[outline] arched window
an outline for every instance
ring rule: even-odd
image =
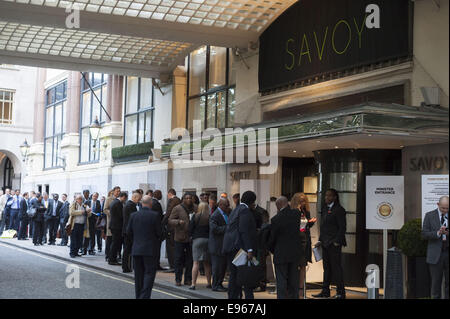
[[[3,187],[4,191],[6,188],[12,188],[12,184],[13,168],[12,164],[9,158],[6,158],[3,175]]]

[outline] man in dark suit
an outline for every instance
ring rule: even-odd
[[[46,209],[44,216],[44,231],[42,239],[43,244],[47,243],[47,233],[49,233],[49,245],[53,245],[52,240],[52,234],[50,231],[50,227],[52,227],[52,232],[54,229],[53,224],[56,219],[54,215],[52,214],[56,213],[54,204],[54,200],[51,198],[49,198],[48,194],[44,191],[42,201]]]
[[[136,299],[150,299],[153,286],[156,274],[159,253],[158,250],[161,240],[161,220],[158,212],[151,210],[152,204],[152,200],[150,196],[143,196],[142,209],[131,215],[127,229],[127,234],[131,239],[133,243],[132,248],[132,252],[135,275],[135,285]]]
[[[328,189],[325,194],[325,205],[322,205],[321,214],[321,219],[319,243],[322,247],[323,268],[324,270],[322,290],[319,294],[313,295],[313,297],[320,298],[330,298],[330,291],[329,287],[334,276],[337,288],[337,293],[333,299],[345,299],[345,290],[341,260],[342,246],[346,246],[346,241],[345,237],[346,229],[346,212],[339,202],[338,192],[334,189]]]
[[[29,206],[29,199],[28,194],[29,193],[25,192],[22,197],[20,204],[20,211],[19,215],[20,223],[18,238],[18,240],[26,240],[27,229],[29,222],[29,218],[27,213]]]
[[[258,288],[253,291],[257,292],[261,292],[266,290],[267,279],[266,272],[266,258],[268,254],[267,250],[263,247],[262,242],[263,242],[261,238],[262,234],[261,228],[264,224],[268,224],[270,219],[269,214],[265,209],[255,203],[250,208],[252,213],[255,220],[257,231],[257,235],[258,239],[256,256],[262,268],[263,272],[263,278],[260,283]]]
[[[130,218],[130,216],[138,210],[137,205],[139,202],[141,197],[139,193],[135,191],[132,195],[130,200],[128,200],[123,208],[123,239],[124,243],[123,246],[122,267],[123,273],[128,273],[132,272],[131,267],[131,253],[132,247],[133,241],[132,243],[132,238],[127,235],[127,229]]]
[[[67,246],[68,242],[68,236],[65,230],[65,227],[68,221],[69,217],[69,212],[70,204],[68,200],[67,199],[67,194],[62,194],[61,198],[63,203],[60,212],[59,225],[60,223],[60,234],[61,240],[60,244],[57,245],[62,246]]]
[[[118,197],[111,204],[110,211],[111,219],[110,224],[110,228],[112,235],[112,239],[111,250],[108,262],[111,265],[121,265],[117,260],[117,256],[121,249],[123,241],[123,205],[126,201],[128,197],[127,193],[121,192]]]
[[[437,204],[438,208],[436,210],[426,213],[423,223],[422,234],[423,237],[428,240],[427,253],[426,261],[429,265],[430,272],[432,279],[431,295],[433,299],[441,299],[442,278],[445,277],[445,299],[449,299],[449,246],[448,242],[449,238],[448,224],[449,196],[442,196]]]
[[[248,253],[248,260],[252,260],[254,256],[256,248],[256,226],[254,218],[249,208],[256,200],[256,194],[250,191],[247,191],[242,195],[241,204],[234,209],[230,214],[228,223],[224,238],[223,251],[227,257],[228,266],[230,270],[230,276],[228,290],[228,299],[242,299],[242,288],[244,288],[245,296],[246,299],[254,299],[253,290],[254,287],[244,287],[240,286],[236,283],[237,267],[232,262],[235,256],[240,249],[242,249]]]
[[[227,262],[226,256],[222,252],[224,235],[225,233],[228,221],[228,215],[227,215],[230,205],[228,199],[222,198],[218,201],[218,206],[217,208],[210,217],[209,222],[209,235],[208,248],[211,256],[212,268],[212,290],[216,291],[224,292],[228,290],[222,286],[225,274]]]
[[[101,214],[101,204],[98,199],[99,195],[97,192],[94,192],[91,199],[85,200],[85,204],[91,208],[91,216],[87,219],[89,219],[89,238],[85,237],[83,245],[83,251],[82,255],[90,254],[88,255],[95,255],[95,251],[94,251],[96,239],[96,228],[97,220]],[[89,191],[85,191],[84,195],[89,197]]]
[[[164,215],[162,222],[163,233],[163,237],[166,241],[166,250],[169,266],[170,267],[169,272],[174,272],[175,265],[174,262],[175,247],[174,236],[174,231],[172,227],[168,224],[168,220],[173,209],[175,207],[181,203],[181,200],[176,196],[176,192],[173,188],[169,190],[167,195],[168,199],[166,212]]]
[[[299,299],[299,272],[298,268],[300,263],[301,253],[300,220],[297,213],[289,208],[287,197],[282,196],[276,200],[278,214],[271,219],[271,228],[268,247],[269,246],[273,254],[275,269],[277,286],[277,299]]]
[[[159,201],[162,199],[162,194],[161,190],[155,190],[153,194],[152,203],[152,210],[158,212],[160,215],[160,219],[163,220],[164,216],[163,210],[161,205]],[[160,262],[160,256],[159,256],[157,269],[160,270],[165,270],[165,269],[161,267]],[[160,247],[161,249],[162,240],[163,242],[164,238],[161,239]]]

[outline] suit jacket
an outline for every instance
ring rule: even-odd
[[[302,253],[302,244],[300,234],[300,218],[297,212],[291,209],[289,206],[283,209],[275,216],[271,220],[271,227],[268,247],[274,255],[273,259],[275,264],[290,263],[299,263]]]
[[[180,204],[181,204],[181,200],[177,197],[176,196],[168,200],[166,213],[165,214],[163,218],[162,223],[163,227],[166,225],[168,225],[168,229],[171,230],[173,230],[173,226],[172,228],[168,223],[169,218],[174,207]]]
[[[97,215],[98,216],[101,212],[102,211],[101,204],[99,200],[96,200],[95,206],[95,210],[92,210],[92,211],[92,213]],[[86,204],[92,209],[93,202],[93,200],[90,200],[86,201]]]
[[[28,216],[27,212],[29,204],[28,200],[24,198],[22,198],[20,204],[19,219],[24,221],[28,220]]]
[[[324,247],[337,243],[343,246],[346,246],[346,240],[345,236],[346,230],[346,212],[344,208],[338,203],[334,203],[329,214],[328,211],[328,207],[325,203],[322,207],[321,214],[320,235],[319,240]]]
[[[45,217],[44,217],[46,210],[45,206],[43,201],[39,201],[39,200],[35,198],[31,200],[33,208],[36,208],[36,212],[33,218],[34,221],[40,222],[44,221]]]
[[[426,213],[423,223],[422,232],[423,237],[428,240],[427,251],[426,262],[430,264],[438,264],[442,250],[442,235],[440,236],[437,234],[441,226],[440,220],[441,218],[439,211],[437,209]]]
[[[118,199],[116,199],[111,203],[110,210],[110,214],[111,218],[109,228],[112,230],[120,230],[122,233],[123,227],[123,206],[122,202]]]
[[[188,243],[190,240],[189,231],[190,217],[189,215],[197,210],[197,205],[194,204],[192,211],[184,208],[183,204],[175,206],[170,215],[168,223],[173,227],[174,231],[174,240],[178,242]],[[179,224],[179,221],[184,221],[183,225]]]
[[[106,198],[103,207],[103,211],[105,214],[107,219],[106,220],[106,236],[112,236],[112,234],[110,228],[110,224],[111,218],[110,211],[111,205],[115,198],[112,196]]]
[[[161,220],[158,212],[153,211],[146,207],[142,207],[138,212],[131,214],[127,230],[127,234],[133,242],[131,254],[134,256],[158,256],[162,231],[161,226]]]
[[[223,253],[226,254],[241,249],[247,251],[251,248],[256,253],[257,244],[256,225],[254,217],[250,209],[246,205],[242,203],[232,211],[229,217],[229,222],[225,233],[223,247]]]
[[[45,220],[47,220],[52,217],[53,212],[53,208],[55,204],[53,199],[49,198],[48,201],[48,205],[44,215]],[[42,203],[44,204],[45,207],[45,201],[46,200],[42,199]],[[57,217],[59,217],[59,212],[57,209],[56,215],[57,213]]]
[[[123,208],[123,234],[125,234],[127,233],[127,229],[131,214],[137,211],[137,205],[132,200],[128,200],[124,207]]]
[[[153,198],[152,199],[152,208],[151,210],[158,212],[160,215],[161,221],[163,218],[163,210],[161,205],[157,199]]]
[[[60,217],[59,222],[65,224],[67,224],[69,217],[69,210],[70,204],[68,200],[66,200],[62,205],[61,209],[60,210]]]
[[[226,229],[227,226],[224,218],[219,210],[220,209],[216,209],[210,217],[209,222],[209,234],[208,249],[211,254],[218,255],[223,255],[222,251],[223,247],[223,242]]]

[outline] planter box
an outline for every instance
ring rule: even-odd
[[[426,298],[430,298],[431,290],[431,277],[430,277],[428,264],[426,262],[426,257],[407,257],[407,298],[410,299]]]
[[[137,144],[114,148],[112,150],[112,157],[115,163],[120,163],[139,160],[146,160],[152,153],[151,149],[153,148],[154,142],[149,142],[147,143]]]

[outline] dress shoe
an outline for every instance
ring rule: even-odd
[[[82,253],[82,255],[87,255],[87,251],[85,249]]]
[[[345,294],[337,294],[333,297],[331,298],[333,299],[346,299],[346,298]]]
[[[184,285],[189,286],[193,285],[192,284],[192,282],[191,281],[188,281],[184,282]]]
[[[78,257],[82,257],[84,255],[81,254],[77,254]]]
[[[78,257],[75,255],[71,254],[70,257],[73,258]]]
[[[111,265],[120,265],[122,264],[117,261],[109,261],[108,264]]]
[[[123,269],[123,273],[130,273],[133,271],[129,269],[125,269],[124,271]]]
[[[223,287],[220,287],[212,289],[212,291],[219,292],[225,292],[229,291],[225,288]]]
[[[191,286],[187,289],[192,290],[196,290],[196,287],[195,286]]]
[[[176,282],[176,286],[182,286],[181,282]]]
[[[265,287],[258,287],[253,290],[255,292],[264,292],[266,290]]]
[[[173,273],[176,271],[173,269],[167,269],[162,271],[165,273]]]
[[[331,295],[323,292],[321,292],[317,294],[313,294],[312,297],[317,298],[329,298],[330,296]]]
[[[95,255],[95,252],[93,251],[89,251],[89,255]]]

